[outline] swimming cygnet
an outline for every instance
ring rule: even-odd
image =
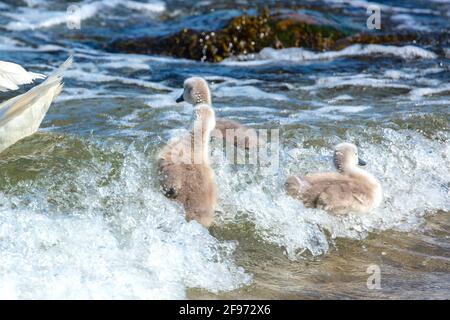
[[[366,213],[379,206],[382,198],[382,191],[381,186],[374,176],[362,169],[357,167],[357,165],[363,166],[367,163],[358,157],[357,147],[350,143],[342,143],[335,146],[334,159],[334,163],[339,173],[333,172],[310,174],[303,177],[293,176],[288,177],[285,182],[285,189],[287,194],[303,202],[306,207],[319,208],[337,214],[347,214],[352,212],[359,213]]]
[[[206,227],[210,226],[213,221],[214,210],[216,203],[216,186],[214,178],[214,173],[209,164],[209,142],[211,133],[214,129],[215,125],[215,116],[214,111],[208,104],[198,104],[194,110],[194,118],[191,132],[183,137],[170,142],[162,150],[158,156],[157,164],[160,183],[164,194],[169,198],[174,199],[182,204],[185,210],[188,219],[194,219]]]
[[[256,131],[241,124],[235,121],[225,119],[217,117],[215,130],[210,134],[215,138],[223,138],[227,144],[229,143],[233,145],[241,147],[242,146],[246,149],[251,149],[255,150],[257,146],[262,144],[262,140],[258,138]],[[183,93],[176,101],[177,103],[185,101],[195,106],[201,104],[206,104],[212,107],[211,94],[207,81],[200,77],[190,77],[184,81],[184,89]],[[229,130],[229,134],[227,136],[227,130]]]
[[[63,72],[72,64],[72,57],[70,57],[52,74],[42,83],[32,88],[25,93],[12,98],[0,104],[0,153],[4,150],[18,141],[36,132],[40,125],[53,100],[61,92],[62,86],[62,78]],[[8,62],[0,62],[0,91],[18,90],[18,85],[31,83],[36,79],[41,79],[46,77],[44,75],[28,72],[19,65]]]

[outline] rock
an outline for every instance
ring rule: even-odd
[[[387,33],[377,32],[357,33],[347,30],[340,30],[329,21],[323,20],[319,21],[314,17],[300,13],[292,13],[280,15],[272,14],[266,9],[257,15],[251,16],[246,14],[233,18],[221,30],[211,31],[198,31],[185,29],[171,35],[159,37],[144,37],[124,39],[118,39],[108,44],[106,50],[117,52],[164,55],[203,61],[219,62],[228,57],[256,53],[267,47],[278,49],[293,47],[301,47],[315,51],[334,50],[339,50],[354,44],[393,44],[397,45],[412,44],[423,45],[436,48],[439,54],[445,56],[445,52],[441,48],[449,46],[449,32],[443,32],[439,34],[401,33]]]
[[[258,52],[266,47],[280,48],[295,47],[303,47],[315,50],[326,50],[332,48],[338,40],[344,38],[347,34],[331,26],[318,24],[311,18],[301,15],[280,16],[270,15],[265,9],[261,14],[254,16],[244,15],[234,18],[222,29],[215,31],[202,32],[186,29],[172,35],[161,37],[145,37],[116,40],[109,44],[108,49],[112,51],[119,52],[146,54],[158,54],[204,61],[218,62],[230,56]]]

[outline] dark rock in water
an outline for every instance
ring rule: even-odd
[[[216,31],[202,32],[186,29],[172,35],[161,37],[145,37],[115,40],[108,46],[109,50],[128,53],[151,54],[158,54],[205,61],[219,62],[228,56],[258,52],[266,47],[280,48],[295,47],[303,47],[320,51],[332,48],[338,40],[346,37],[346,32],[339,30],[332,26],[317,24],[312,18],[301,15],[276,16],[270,15],[265,9],[260,15],[254,16],[244,15],[234,18],[223,28]]]
[[[124,39],[118,39],[108,44],[106,49],[115,52],[163,55],[204,61],[219,62],[228,57],[244,54],[256,53],[266,47],[271,47],[277,49],[293,47],[301,47],[317,51],[332,50],[339,50],[353,44],[393,44],[397,45],[412,44],[418,44],[438,48],[448,47],[449,39],[448,32],[428,34],[411,33],[388,34],[380,32],[355,33],[348,30],[344,30],[308,15],[299,13],[293,13],[281,15],[269,14],[268,10],[265,10],[257,16],[243,15],[231,19],[227,25],[220,30],[212,31],[197,31],[189,29],[185,29],[171,35],[158,37],[144,37]],[[438,52],[445,56],[446,53]]]
[[[417,39],[417,34],[393,34],[371,33],[360,33],[338,40],[333,48],[335,50],[339,50],[344,48],[353,44],[382,44],[386,45],[391,44],[400,44],[411,43]]]

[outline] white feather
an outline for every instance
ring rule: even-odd
[[[36,132],[38,129],[53,100],[60,92],[62,87],[62,77],[63,73],[72,63],[72,57],[70,57],[52,74],[42,83],[32,88],[25,93],[10,99],[0,104],[0,152],[7,148],[18,141]]]
[[[19,85],[28,84],[32,83],[35,79],[44,79],[46,75],[26,71],[23,67],[17,64],[9,62],[0,61],[0,92],[3,92],[11,90],[17,90]]]

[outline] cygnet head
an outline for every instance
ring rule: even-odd
[[[196,107],[193,114],[194,126],[198,128],[199,126],[202,128],[202,132],[210,134],[214,129],[216,124],[215,119],[215,113],[214,111],[209,105],[205,104],[201,104],[197,106]]]
[[[358,151],[357,147],[353,144],[349,143],[342,143],[335,146],[334,157],[334,163],[336,167],[339,172],[343,172],[349,170],[350,170],[358,165],[363,166],[367,165],[365,161],[358,157]]]
[[[193,105],[204,104],[211,105],[211,96],[208,84],[203,78],[199,77],[190,77],[184,81],[184,86],[183,84],[184,89],[183,93],[176,101],[177,103],[185,101]]]

